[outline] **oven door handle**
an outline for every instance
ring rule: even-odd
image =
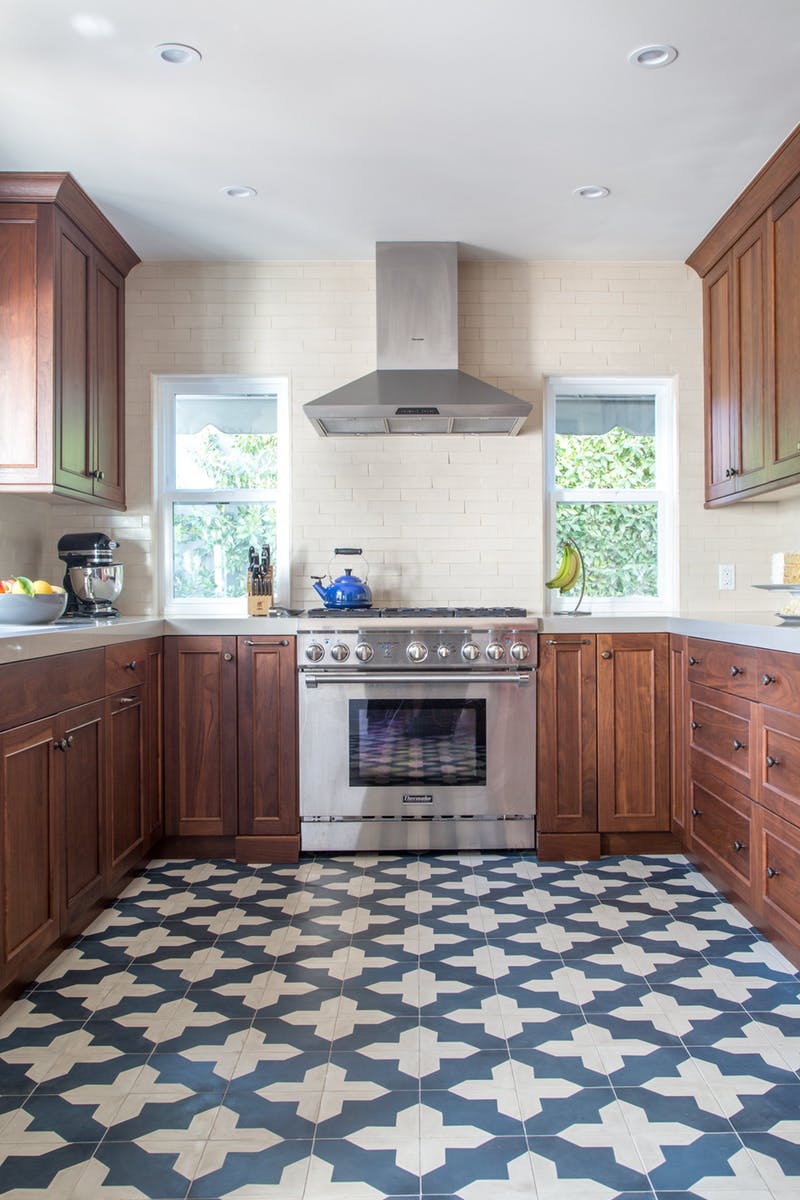
[[[456,673],[452,672],[357,672],[316,672],[304,670],[301,672],[307,688],[313,688],[322,683],[332,684],[369,683],[392,683],[402,686],[410,682],[443,683],[513,683],[520,687],[528,686],[533,682],[535,667],[522,672],[482,672],[472,671]]]

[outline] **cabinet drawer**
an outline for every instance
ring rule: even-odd
[[[130,688],[146,681],[147,673],[147,656],[159,643],[160,639],[140,639],[140,640],[121,643],[105,647],[105,693],[110,694],[123,689]]]
[[[756,901],[761,911],[773,927],[797,945],[800,941],[800,829],[772,813],[759,809],[755,816],[755,832],[757,839],[756,868],[757,872]]]
[[[103,693],[103,648],[85,650],[32,660],[24,660],[0,666],[0,683],[3,699],[0,709],[0,729],[13,728],[102,697]]]
[[[773,651],[759,650],[757,663],[758,667],[757,676],[758,699],[765,704],[800,714],[800,655]]]
[[[722,690],[752,700],[757,700],[757,652],[755,648],[689,637],[688,648],[688,675],[690,682]]]
[[[728,695],[717,690],[694,684],[690,688],[689,715],[689,743],[693,768],[712,772],[715,776],[749,796],[753,789],[754,740],[753,731],[753,706],[748,700]]]
[[[689,821],[692,847],[735,888],[743,898],[750,899],[752,878],[752,860],[751,801],[745,796],[706,773],[693,774],[691,785]]]
[[[756,798],[765,807],[800,826],[800,716],[762,705],[759,710]]]

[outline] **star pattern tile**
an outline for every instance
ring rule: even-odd
[[[602,1200],[794,1200],[800,1190],[800,978],[792,965],[679,855],[606,858],[598,863],[538,863],[533,854],[462,853],[421,856],[366,854],[309,857],[296,866],[154,860],[0,1018],[0,1197],[88,1200]]]

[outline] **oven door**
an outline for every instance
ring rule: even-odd
[[[407,674],[300,670],[300,793],[301,841],[304,850],[424,850],[467,848],[533,848],[535,796],[535,676],[532,671]]]

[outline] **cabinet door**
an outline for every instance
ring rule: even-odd
[[[669,641],[670,671],[670,778],[672,831],[680,838],[685,838],[687,826],[687,808],[689,792],[689,771],[688,728],[689,724],[688,675],[688,652],[687,637],[671,635]]]
[[[796,956],[800,938],[800,829],[778,816],[754,805],[753,822],[756,848],[754,865],[757,907],[778,934],[788,939]]]
[[[717,778],[715,774],[699,771],[693,772],[691,787],[691,805],[689,813],[689,831],[692,850],[744,900],[753,902],[753,839],[751,817],[753,806],[750,799]]]
[[[539,637],[539,665],[537,675],[537,834],[597,832],[596,656],[595,637],[557,636]]]
[[[160,639],[149,647],[146,653],[147,669],[145,691],[145,739],[146,751],[145,760],[147,774],[145,784],[145,827],[146,850],[154,845],[163,836],[163,771],[164,765],[163,742],[163,644]]]
[[[234,835],[237,824],[237,684],[236,639],[232,637],[168,637],[165,641],[165,768],[166,834],[185,836],[211,836]]]
[[[800,289],[798,285],[798,264],[800,260],[800,177],[787,188],[773,205],[771,211],[773,298],[774,375],[771,388],[773,437],[771,473],[773,479],[782,479],[800,473],[800,406],[797,401],[800,388]]]
[[[2,335],[0,339],[0,374],[5,400],[0,406],[0,483],[38,480],[44,448],[41,444],[41,413],[39,408],[37,358],[37,335],[46,339],[46,327],[39,328],[37,275],[38,253],[37,210],[35,206],[3,204],[0,208],[0,313],[2,317]]]
[[[95,255],[93,266],[93,322],[94,366],[92,408],[93,444],[91,472],[93,494],[99,500],[124,504],[125,494],[124,467],[124,368],[123,357],[124,335],[124,279],[102,256]]]
[[[606,635],[598,635],[597,699],[598,711],[598,802],[599,828],[601,832],[669,831],[670,827],[669,696],[668,634]]]
[[[56,279],[54,312],[55,332],[54,388],[55,418],[55,444],[54,483],[73,492],[91,495],[93,446],[92,419],[92,352],[90,322],[93,265],[91,244],[70,221],[60,215],[56,219],[55,269]]]
[[[144,847],[144,791],[145,773],[144,750],[144,689],[140,686],[108,698],[106,713],[108,725],[107,746],[108,886],[112,888],[126,872],[142,858]]]
[[[771,409],[768,399],[768,344],[771,340],[768,315],[769,279],[768,231],[766,217],[753,225],[734,247],[732,253],[733,283],[733,371],[735,468],[735,485],[737,492],[768,483],[772,466],[769,450],[772,438]]]
[[[757,740],[755,796],[762,805],[793,823],[800,825],[800,716],[761,704],[758,708],[758,735]]]
[[[731,255],[727,256],[703,279],[705,365],[706,481],[706,500],[712,500],[733,495],[735,487],[735,476],[731,474],[735,464],[734,428],[735,424],[734,409],[732,358],[733,285]]]
[[[238,651],[239,835],[250,836],[298,835],[299,831],[297,772],[297,680],[294,639],[261,638],[257,640],[240,638]]]
[[[54,718],[11,730],[0,736],[0,922],[0,985],[24,977],[36,960],[57,938],[60,926],[61,896],[61,805],[64,758],[55,748],[57,729]]]
[[[62,720],[59,736],[63,758],[64,784],[63,832],[64,852],[63,922],[65,926],[74,928],[79,918],[102,895],[105,883],[107,860],[106,850],[105,702],[101,700],[67,711]]]

